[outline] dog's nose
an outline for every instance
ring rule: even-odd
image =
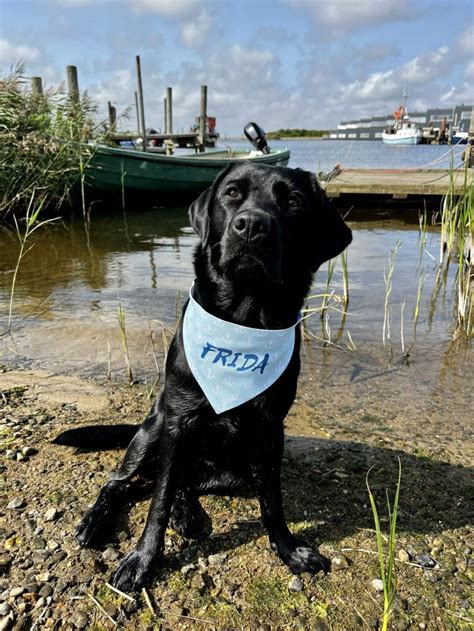
[[[232,227],[235,234],[241,238],[249,242],[258,240],[268,235],[271,228],[271,220],[267,213],[260,211],[244,211],[235,216],[234,218]]]

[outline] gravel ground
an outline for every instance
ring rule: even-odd
[[[166,540],[166,556],[154,585],[131,601],[110,589],[106,582],[121,557],[130,549],[142,530],[148,506],[147,488],[138,481],[130,511],[118,524],[107,548],[82,551],[74,540],[74,527],[119,459],[121,452],[81,453],[49,444],[51,439],[65,429],[88,423],[140,422],[149,406],[144,386],[103,386],[80,378],[57,383],[45,374],[5,370],[0,376],[0,410],[2,497],[0,512],[0,631],[26,629],[260,629],[343,630],[379,628],[382,603],[372,517],[366,487],[366,475],[371,466],[370,483],[384,517],[386,488],[393,495],[399,456],[403,467],[396,555],[397,590],[391,629],[459,630],[471,628],[474,621],[472,539],[469,493],[472,489],[471,461],[463,436],[454,437],[456,448],[440,437],[435,446],[426,437],[444,429],[435,412],[424,417],[432,431],[420,430],[417,410],[399,415],[399,396],[372,397],[370,390],[357,390],[348,397],[326,383],[324,390],[315,390],[309,372],[301,381],[298,399],[289,416],[282,477],[286,512],[290,526],[332,560],[332,571],[327,575],[293,577],[268,547],[254,498],[206,497],[202,503],[213,519],[213,534],[201,542],[186,541],[169,529]]]

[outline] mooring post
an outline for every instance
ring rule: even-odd
[[[33,77],[31,78],[31,82],[32,96],[35,98],[39,98],[43,97],[43,92],[42,81],[41,77]]]
[[[110,101],[108,103],[108,111],[109,127],[109,131],[114,132],[116,131],[116,108],[112,105]]]
[[[138,100],[138,96],[137,91],[134,92],[135,100],[135,105],[137,124],[137,128],[138,132],[141,128],[140,121],[139,105]]]
[[[79,103],[80,97],[78,80],[77,67],[73,65],[68,65],[66,68],[67,75],[68,95],[71,101],[75,103]]]
[[[166,90],[165,109],[165,126],[166,130],[165,133],[169,134],[173,134],[172,113],[172,88],[168,86]]]
[[[147,152],[147,146],[146,131],[144,110],[144,106],[143,93],[141,71],[140,57],[138,54],[136,57],[136,67],[138,87],[137,91],[138,95],[139,104],[140,118],[139,122],[140,126],[139,130],[143,140],[143,151]]]
[[[207,86],[202,84],[201,89],[201,102],[199,124],[199,151],[204,153],[205,149],[205,140],[207,121]]]

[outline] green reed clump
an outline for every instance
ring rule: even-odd
[[[19,65],[8,75],[0,79],[0,221],[10,214],[23,215],[34,198],[33,207],[58,207],[68,198],[73,185],[80,180],[83,164],[90,158],[91,150],[86,144],[96,132],[93,116],[97,110],[85,94],[79,103],[73,102],[59,90],[48,90],[41,96],[32,94],[29,80],[25,78],[23,65]]]
[[[443,201],[441,217],[441,235],[440,264],[441,268],[447,268],[452,260],[457,261],[458,265],[456,281],[456,306],[457,322],[456,333],[461,331],[470,336],[474,333],[474,226],[474,184],[466,167],[463,175],[451,168],[449,190]],[[461,192],[455,191],[456,179],[461,176],[463,180]]]
[[[366,482],[374,521],[379,565],[380,577],[382,581],[384,599],[382,619],[380,629],[384,631],[388,630],[388,624],[393,612],[396,594],[395,561],[396,529],[401,480],[401,462],[398,458],[399,471],[395,494],[392,507],[387,492],[387,505],[389,521],[389,534],[387,547],[384,552],[383,537],[376,502],[368,481],[370,470],[367,472]]]

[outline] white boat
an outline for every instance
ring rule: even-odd
[[[422,130],[410,121],[406,106],[406,93],[405,96],[405,102],[394,113],[395,123],[382,132],[382,139],[385,144],[404,145],[415,145],[420,143],[422,139]]]

